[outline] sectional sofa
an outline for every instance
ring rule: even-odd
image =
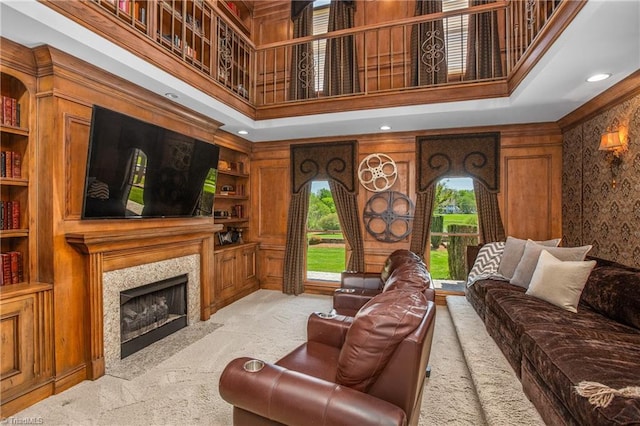
[[[594,265],[581,292],[575,312],[529,294],[526,288],[513,284],[498,275],[481,277],[467,287],[466,297],[484,322],[489,333],[500,348],[520,379],[525,393],[548,425],[623,425],[640,424],[640,270],[601,259],[586,257]],[[547,273],[546,280],[552,287],[561,285],[559,276]],[[468,250],[468,257],[474,260],[478,247]]]

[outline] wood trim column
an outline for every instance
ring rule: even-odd
[[[85,314],[89,319],[89,336],[88,336],[90,355],[90,362],[88,374],[89,378],[94,380],[105,374],[103,316],[103,252],[96,253],[90,253],[87,259],[88,279],[88,289],[89,303],[85,306],[90,310]]]

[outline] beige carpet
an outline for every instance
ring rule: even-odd
[[[107,366],[106,374],[115,377],[131,380],[145,373],[182,350],[186,347],[210,334],[216,329],[223,325],[210,321],[199,322],[188,327],[183,328],[159,341],[152,344],[130,355],[124,359],[114,362],[112,366]]]
[[[481,319],[464,296],[447,296],[446,301],[468,367],[476,389],[486,419],[488,424],[497,426],[518,424],[523,425],[544,425],[543,421],[532,404],[523,393],[521,384],[507,360],[489,335]]]
[[[260,290],[225,308],[213,315],[209,322],[215,324],[211,333],[193,342],[179,352],[129,380],[107,375],[95,381],[86,381],[60,394],[51,397],[15,415],[15,419],[42,419],[42,424],[61,425],[127,425],[140,424],[163,425],[231,425],[231,408],[218,394],[218,380],[224,366],[235,357],[252,356],[272,363],[304,341],[306,334],[306,320],[310,312],[330,310],[331,297],[314,295],[288,296],[276,291]],[[474,386],[446,307],[438,307],[434,340],[431,358],[432,374],[425,387],[420,425],[486,425]]]

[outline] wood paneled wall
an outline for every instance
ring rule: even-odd
[[[561,209],[562,137],[559,127],[554,124],[543,124],[451,129],[443,131],[415,132],[367,135],[351,135],[335,138],[258,143],[254,145],[252,167],[252,210],[261,212],[253,225],[258,230],[255,238],[260,244],[260,277],[262,288],[282,289],[283,264],[286,236],[286,224],[290,194],[289,149],[292,143],[320,143],[354,139],[358,141],[358,162],[368,155],[374,153],[384,153],[392,157],[398,166],[398,179],[391,189],[406,194],[415,202],[416,161],[415,148],[415,137],[424,135],[469,133],[495,131],[501,132],[501,190],[499,194],[499,201],[507,234],[522,238],[546,239],[561,236],[562,230]],[[410,238],[396,243],[382,243],[372,236],[362,227],[365,244],[365,262],[367,271],[379,271],[386,257],[395,249],[409,247]],[[359,185],[359,217],[372,194]],[[307,290],[316,291],[327,290],[322,284],[309,282],[306,286]]]
[[[128,220],[80,220],[92,107],[94,103],[205,141],[213,142],[219,123],[188,110],[160,96],[144,90],[135,85],[48,46],[42,46],[33,50],[38,74],[37,86],[38,148],[36,169],[38,186],[37,204],[38,242],[38,279],[54,283],[54,311],[55,385],[57,393],[91,376],[88,335],[88,293],[87,280],[88,268],[85,257],[65,241],[65,235],[74,233],[83,234],[94,232],[123,231],[141,229],[157,229],[159,233],[165,227],[172,226],[213,225],[213,218]],[[201,278],[202,285],[211,287],[211,278],[209,273]]]

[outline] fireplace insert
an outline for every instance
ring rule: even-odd
[[[124,291],[120,293],[120,320],[121,342],[121,360],[182,328],[187,326],[187,292],[188,274],[181,275]]]

